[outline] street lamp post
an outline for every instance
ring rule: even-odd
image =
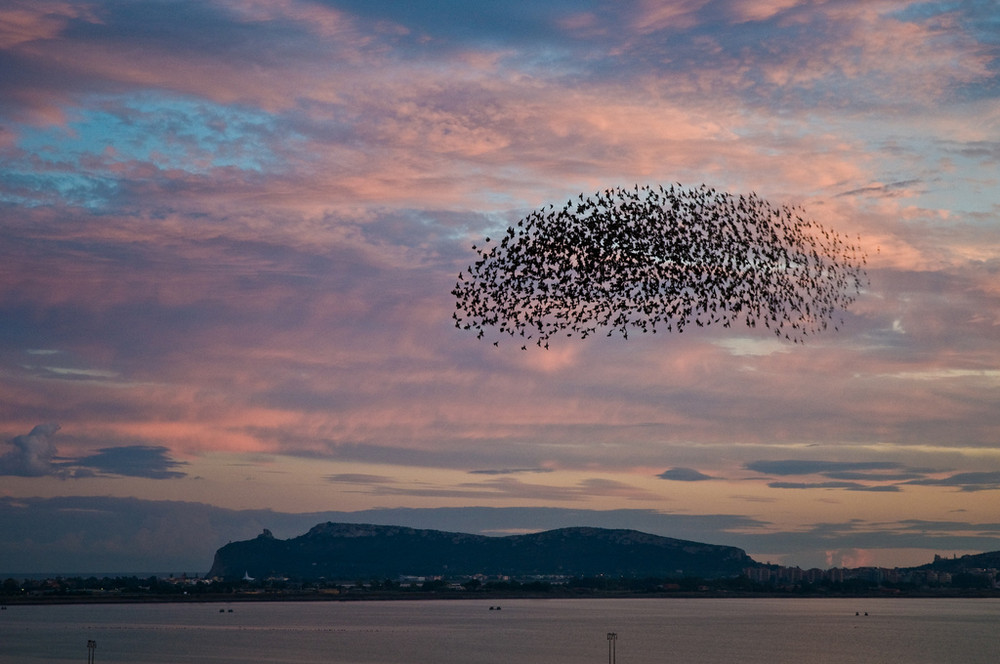
[[[607,637],[609,645],[609,664],[616,664],[616,647],[617,633],[613,632],[607,633]]]

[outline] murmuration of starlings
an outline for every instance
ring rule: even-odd
[[[547,350],[557,337],[585,338],[599,333],[628,339],[630,333],[679,333],[693,327],[742,325],[769,328],[780,338],[799,343],[831,327],[838,330],[843,312],[869,284],[860,237],[853,241],[805,217],[802,208],[774,205],[755,194],[731,194],[703,185],[692,188],[676,185],[614,188],[569,200],[560,210],[550,205],[522,217],[498,239],[487,238],[472,248],[479,258],[460,273],[454,291],[456,306],[452,315],[456,326],[495,343],[509,336],[525,350],[532,344]]]

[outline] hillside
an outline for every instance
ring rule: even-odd
[[[973,554],[950,558],[946,557],[936,556],[933,562],[922,566],[916,569],[932,570],[937,572],[960,573],[984,569],[1000,569],[1000,551],[995,551],[977,554]]]
[[[255,539],[230,543],[218,550],[208,576],[235,580],[247,574],[257,578],[277,577],[350,580],[407,576],[469,576],[477,574],[521,577],[534,575],[660,577],[696,576],[706,578],[736,576],[745,568],[759,565],[741,549],[662,537],[631,530],[591,528],[566,528],[525,535],[495,537],[391,526],[327,523],[317,525],[303,535],[285,540],[275,539],[267,529]]]

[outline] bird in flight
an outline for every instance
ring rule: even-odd
[[[569,200],[560,210],[549,204],[517,221],[497,240],[486,237],[483,246],[472,245],[478,259],[461,272],[453,292],[457,304],[452,316],[457,328],[474,330],[481,340],[489,330],[491,338],[519,337],[522,350],[533,344],[547,349],[554,336],[586,338],[599,332],[628,339],[629,333],[683,332],[687,327],[720,324],[727,328],[740,321],[751,329],[761,325],[795,344],[824,330],[867,287],[866,256],[859,243],[804,217],[801,208],[774,205],[755,194],[729,194],[704,185],[692,188],[675,185],[614,188]]]

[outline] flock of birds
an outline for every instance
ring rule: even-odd
[[[454,321],[457,328],[475,331],[481,340],[489,330],[514,338],[525,350],[530,343],[547,349],[554,336],[583,337],[601,333],[628,338],[629,333],[683,332],[687,327],[719,324],[728,327],[741,320],[750,328],[762,326],[795,343],[826,329],[867,285],[866,256],[860,245],[802,216],[801,208],[775,206],[755,194],[732,195],[705,185],[689,189],[679,186],[615,188],[569,200],[561,210],[550,205],[529,214],[508,229],[499,241],[486,237],[482,246],[472,245],[479,258],[458,276]]]

